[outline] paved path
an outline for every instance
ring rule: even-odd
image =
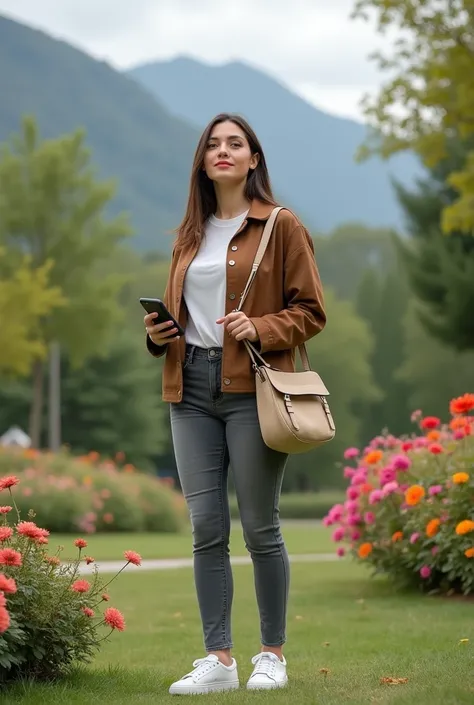
[[[149,570],[166,570],[192,567],[193,563],[191,558],[177,558],[173,559],[147,559],[143,560],[141,566],[137,567],[133,565],[127,566],[126,573],[131,572]],[[123,567],[125,561],[99,561],[95,564],[88,565],[82,564],[80,568],[81,574],[91,574],[96,564],[101,573],[115,573]],[[290,562],[295,563],[320,562],[328,562],[340,560],[334,553],[324,553],[322,554],[303,554],[290,556]],[[238,556],[230,558],[233,565],[246,565],[251,564],[251,560],[249,556]]]

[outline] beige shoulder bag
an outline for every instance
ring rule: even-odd
[[[248,352],[255,372],[258,415],[262,434],[265,444],[272,449],[289,454],[303,453],[333,439],[335,435],[335,426],[326,397],[329,393],[319,375],[311,369],[305,345],[298,347],[303,367],[303,372],[285,372],[271,367],[248,340],[243,340]],[[242,294],[237,310],[241,310],[266,250],[278,212],[283,209],[279,207],[274,209],[265,226],[248,281]]]

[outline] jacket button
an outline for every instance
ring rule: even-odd
[[[229,296],[230,301],[231,300],[234,300],[236,297],[237,296],[233,293],[232,292]]]
[[[235,261],[234,260],[230,260],[229,263],[230,266],[234,266],[235,265]]]
[[[231,247],[232,251],[237,251],[238,249],[239,248],[235,245]]]
[[[227,386],[231,384],[231,380],[227,378],[223,378],[225,379],[223,381],[226,386]]]
[[[180,396],[181,398],[181,390],[178,390],[177,394],[179,398]]]

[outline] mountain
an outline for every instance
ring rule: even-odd
[[[27,113],[36,114],[43,138],[51,138],[83,126],[87,131],[87,141],[101,177],[114,177],[118,183],[118,193],[113,206],[113,211],[128,210],[137,234],[135,240],[137,248],[170,251],[172,238],[168,231],[179,223],[187,191],[190,166],[198,135],[196,129],[170,114],[165,107],[130,77],[64,43],[0,15],[0,142],[19,130],[22,116]]]
[[[372,226],[402,227],[402,217],[390,179],[391,174],[403,184],[410,185],[421,170],[413,156],[404,153],[386,163],[374,158],[361,165],[354,162],[354,154],[364,139],[366,128],[358,122],[330,115],[317,109],[268,75],[245,64],[234,62],[219,66],[210,66],[188,58],[181,58],[170,61],[149,63],[134,68],[128,73],[158,98],[171,112],[201,128],[216,114],[222,112],[238,112],[247,118],[261,139],[269,164],[273,184],[277,193],[283,195],[317,230],[326,231],[346,221],[359,221]]]

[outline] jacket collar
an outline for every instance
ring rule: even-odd
[[[275,206],[261,201],[254,198],[251,203],[249,211],[247,217],[249,219],[261,220],[262,221],[268,220]]]

